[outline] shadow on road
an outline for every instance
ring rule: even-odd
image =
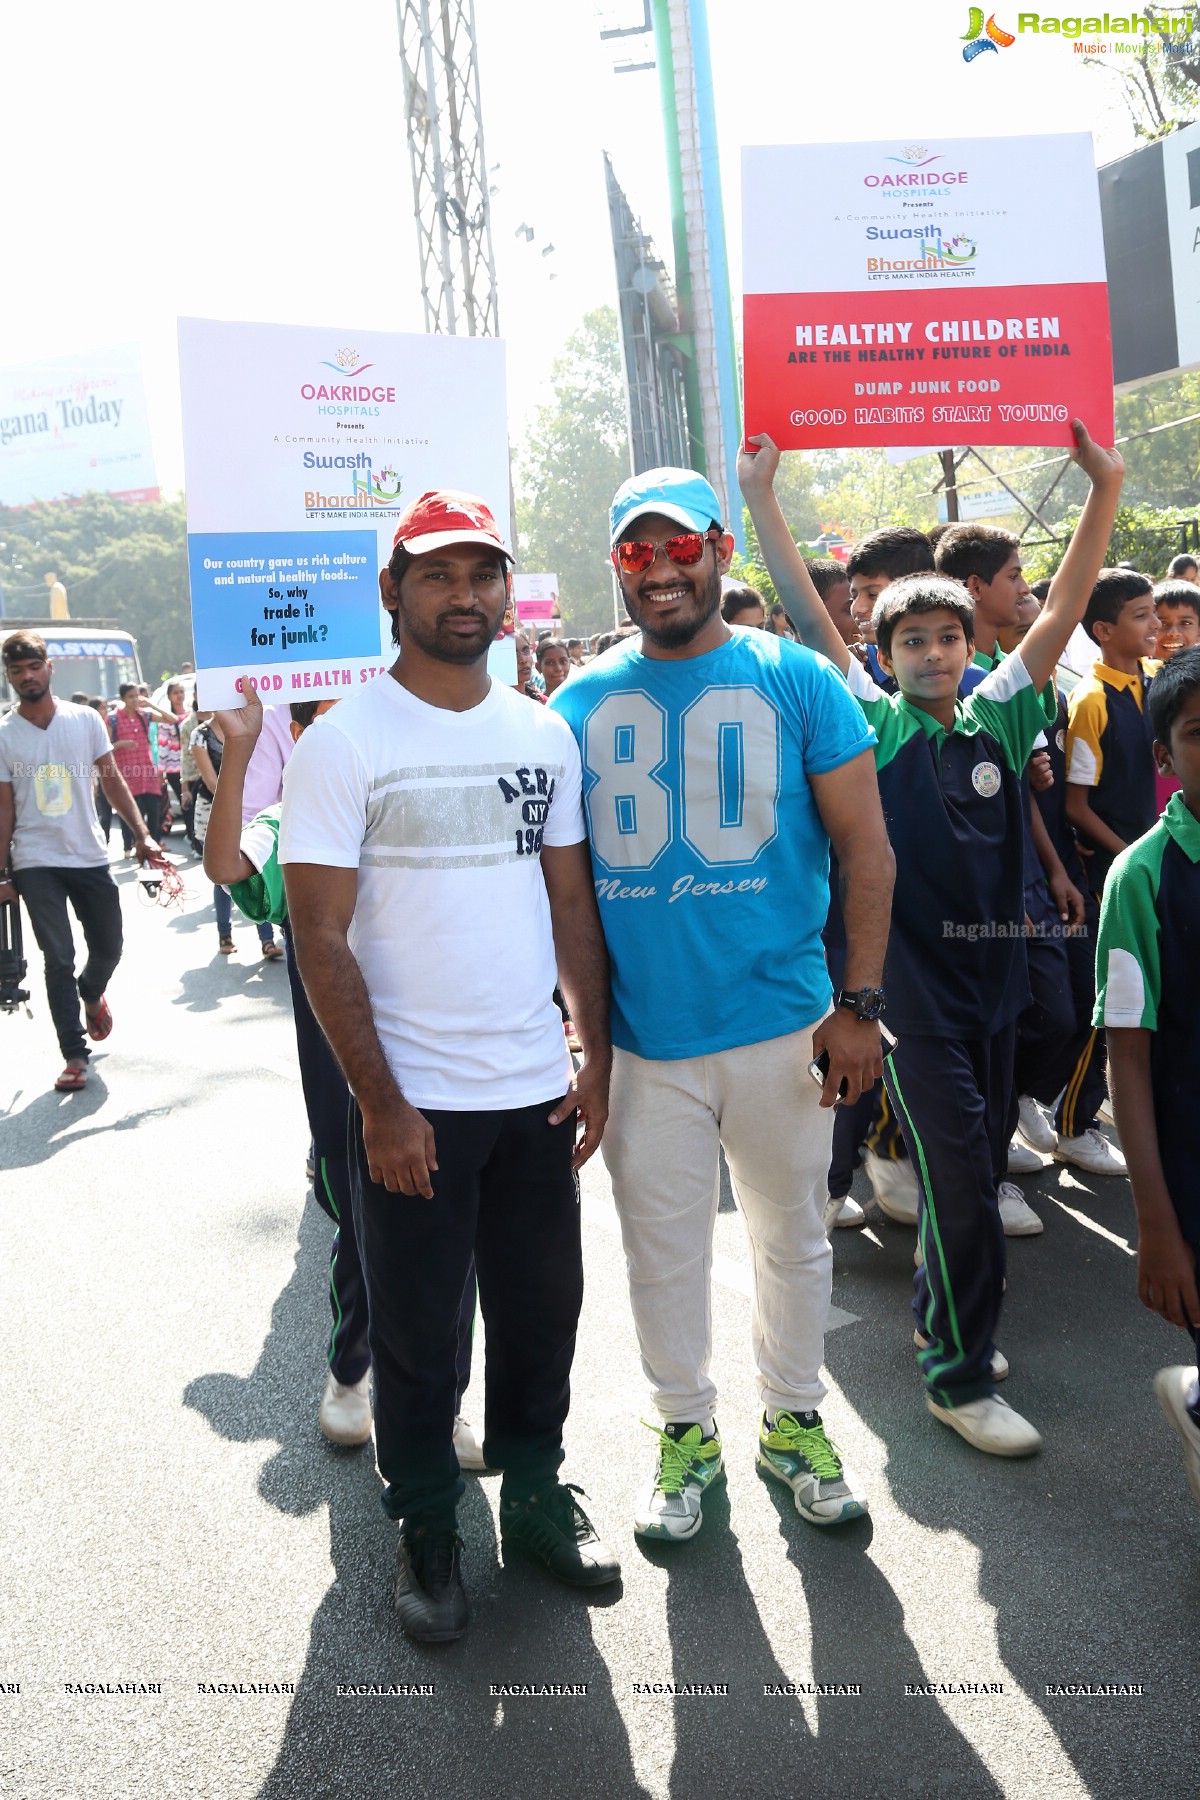
[[[1042,1712],[1082,1787],[1097,1796],[1147,1796],[1186,1791],[1173,1784],[1188,1767],[1187,1792],[1195,1792],[1190,1723],[1183,1727],[1169,1673],[1190,1665],[1200,1582],[1194,1554],[1183,1554],[1181,1526],[1195,1527],[1173,1442],[1156,1417],[1148,1380],[1160,1362],[1185,1359],[1183,1338],[1137,1307],[1132,1255],[1119,1243],[1131,1234],[1131,1206],[1125,1181],[1073,1176],[1052,1168],[1028,1192],[1046,1223],[1045,1236],[1008,1243],[1008,1284],[999,1337],[1013,1369],[1002,1396],[1042,1430],[1044,1446],[1035,1458],[1012,1461],[983,1455],[926,1415],[910,1343],[911,1232],[886,1227],[882,1254],[865,1242],[839,1250],[843,1272],[835,1289],[839,1303],[867,1315],[889,1307],[896,1319],[876,1357],[864,1362],[835,1332],[827,1342],[827,1361],[850,1405],[889,1447],[888,1478],[895,1501],[926,1528],[959,1535],[979,1551],[978,1594],[995,1609],[995,1641],[1012,1682]],[[848,1620],[889,1616],[877,1574],[856,1599],[844,1584],[830,1628],[845,1631]],[[952,1667],[928,1672],[931,1679],[993,1679],[991,1649],[963,1642]],[[1058,1682],[1146,1683],[1142,1697],[1048,1698],[1045,1686]],[[930,1597],[941,1616],[953,1616],[954,1592],[948,1588]],[[1163,1544],[1173,1545],[1171,1577],[1163,1579]],[[923,1739],[936,1724],[927,1710],[920,1715]]]
[[[693,1800],[698,1770],[715,1769],[714,1746],[726,1740],[721,1707],[747,1743],[746,1787],[727,1790],[791,1800],[798,1792],[852,1797],[856,1800],[893,1800],[899,1790],[894,1767],[881,1754],[881,1745],[902,1743],[913,1733],[913,1700],[903,1697],[903,1683],[924,1680],[919,1659],[905,1630],[901,1605],[869,1553],[873,1529],[869,1518],[830,1532],[811,1526],[796,1513],[791,1493],[774,1482],[764,1482],[777,1511],[788,1560],[797,1572],[810,1618],[812,1686],[862,1686],[863,1693],[797,1696],[784,1691],[796,1678],[779,1663],[745,1572],[724,1483],[705,1497],[703,1530],[693,1543],[661,1549],[639,1540],[645,1558],[667,1571],[666,1615],[675,1684],[735,1684],[732,1696],[678,1695],[675,1700],[675,1751],[669,1791],[673,1800]],[[922,1715],[922,1793],[950,1793],[978,1800],[1001,1793],[972,1748],[943,1713]],[[757,1696],[748,1703],[737,1695],[737,1678],[752,1674]]]
[[[268,1336],[248,1378],[218,1372],[193,1380],[183,1397],[221,1435],[235,1442],[274,1440],[279,1446],[262,1468],[258,1491],[278,1511],[297,1517],[327,1506],[334,1579],[312,1620],[308,1651],[274,1767],[259,1791],[259,1800],[355,1800],[376,1792],[456,1798],[465,1793],[542,1794],[573,1787],[582,1792],[637,1797],[627,1736],[590,1628],[590,1606],[619,1600],[620,1589],[593,1596],[561,1588],[535,1566],[500,1567],[492,1507],[485,1488],[498,1478],[469,1476],[459,1514],[464,1574],[472,1612],[470,1631],[459,1644],[421,1649],[402,1636],[392,1607],[397,1529],[383,1514],[371,1447],[341,1452],[322,1439],[315,1421],[321,1381],[320,1355],[327,1329],[328,1223],[313,1203],[301,1219],[294,1273],[274,1304]],[[530,1684],[587,1682],[587,1697],[493,1697],[491,1684]],[[338,1693],[370,1683],[379,1687],[434,1684],[433,1696]]]
[[[287,974],[280,961],[271,962],[260,957],[255,938],[252,952],[243,957],[222,957],[215,949],[209,962],[181,971],[179,977],[180,990],[170,1003],[191,1013],[216,1012],[231,995],[245,995],[291,1017],[292,1009]]]
[[[13,1106],[5,1116],[8,1122],[4,1146],[4,1167],[10,1170],[41,1167],[58,1152],[90,1138],[135,1130],[150,1121],[178,1115],[189,1102],[185,1099],[170,1106],[147,1108],[115,1118],[105,1118],[102,1111],[112,1098],[103,1078],[100,1058],[92,1058],[87,1086],[78,1092],[58,1093],[51,1086],[18,1112],[16,1107],[22,1097],[18,1091]],[[80,1128],[83,1120],[97,1121]]]

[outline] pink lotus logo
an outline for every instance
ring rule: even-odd
[[[943,159],[941,153],[929,154],[926,146],[911,144],[903,147],[902,156],[889,156],[885,160],[899,163],[912,168],[921,168]]]
[[[321,366],[328,367],[343,375],[360,375],[374,365],[362,362],[359,353],[353,349],[345,348],[337,352],[335,361],[323,361]]]
[[[972,5],[969,10],[969,29],[963,36],[964,45],[963,54],[964,61],[968,64],[985,52],[1011,47],[1016,38],[997,24],[993,13],[985,19],[983,9],[977,5]]]

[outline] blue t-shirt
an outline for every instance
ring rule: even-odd
[[[731,640],[701,656],[673,660],[649,659],[628,644],[616,646],[557,690],[550,703],[568,722],[581,748],[584,800],[597,893],[612,966],[614,1044],[649,1060],[671,1060],[709,1054],[791,1033],[825,1015],[832,995],[820,936],[828,905],[829,844],[807,777],[835,769],[873,746],[875,736],[833,665],[818,654],[761,630],[733,627]]]

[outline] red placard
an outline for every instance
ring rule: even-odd
[[[1068,445],[1073,442],[1069,420],[1080,416],[1097,442],[1112,442],[1114,427],[1107,289],[1103,282],[943,290],[745,296],[745,416],[747,436],[766,431],[782,448],[954,444]]]

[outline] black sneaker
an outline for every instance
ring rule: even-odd
[[[452,1522],[405,1523],[401,1529],[394,1601],[405,1633],[416,1641],[432,1643],[454,1641],[464,1633],[469,1615],[460,1570],[461,1541]]]
[[[599,1538],[575,1496],[584,1492],[578,1486],[553,1481],[523,1501],[500,1500],[501,1539],[506,1558],[511,1548],[522,1549],[542,1562],[552,1574],[568,1584],[584,1587],[600,1586],[620,1578],[620,1563]]]

